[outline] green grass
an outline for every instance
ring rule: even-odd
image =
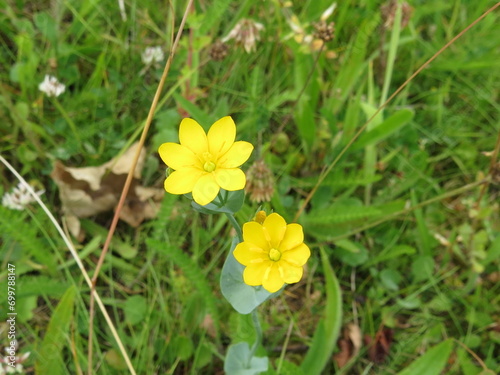
[[[258,309],[265,337],[256,355],[268,355],[275,374],[308,374],[302,362],[326,374],[410,374],[427,362],[426,373],[469,374],[500,373],[498,328],[500,232],[498,175],[488,177],[490,158],[483,154],[494,150],[499,131],[499,14],[497,10],[478,23],[417,76],[373,121],[339,160],[320,185],[300,218],[312,253],[304,279]],[[339,1],[330,20],[336,23],[335,39],[318,52],[294,40],[288,21],[294,13],[308,34],[330,1],[306,0],[284,9],[281,1],[218,1],[197,3],[190,14],[147,140],[147,154],[140,184],[162,188],[166,169],[155,151],[162,142],[175,141],[182,116],[194,117],[206,129],[218,118],[231,114],[237,124],[238,138],[256,146],[249,164],[262,157],[275,175],[275,194],[263,208],[275,210],[291,222],[324,169],[331,164],[379,105],[435,52],[495,3],[493,1],[412,1],[413,13],[406,28],[384,31],[379,1]],[[16,0],[5,3],[0,16],[0,153],[28,180],[46,188],[43,200],[57,217],[62,216],[58,189],[50,175],[56,159],[72,167],[99,166],[124,151],[140,134],[162,72],[162,63],[145,69],[140,56],[145,47],[160,45],[167,55],[185,9],[185,2],[126,1],[127,21],[121,19],[117,0],[48,2]],[[165,195],[158,216],[133,229],[121,221],[96,285],[138,374],[220,374],[229,343],[252,342],[255,334],[249,316],[239,316],[223,298],[218,280],[233,234],[224,215],[203,215],[193,211],[187,198]],[[25,364],[26,373],[87,373],[87,354],[89,289],[61,238],[36,204],[21,212],[0,207],[0,284],[7,289],[7,263],[16,264],[19,353],[32,352]],[[364,336],[374,338],[390,331],[389,349],[375,360],[364,338],[359,352],[341,369],[332,358],[344,344],[315,331],[319,323],[335,332],[338,314],[342,315],[340,339],[349,341],[343,330],[351,323],[358,325]],[[94,374],[128,373],[108,326],[97,309],[94,325]],[[213,61],[208,53],[213,42],[224,37],[241,18],[251,18],[265,25],[255,51],[249,54],[231,41],[224,61]],[[87,238],[76,246],[87,269],[92,275],[113,215],[109,212],[81,220]],[[50,73],[66,85],[66,92],[56,99],[43,96],[37,86]],[[248,200],[236,216],[240,224],[252,218],[259,205]],[[0,167],[0,193],[18,184],[7,169]],[[335,306],[335,279],[342,290],[342,306]],[[493,180],[483,196],[478,182],[486,176]],[[2,289],[0,311],[6,321],[7,301]],[[318,337],[334,343],[322,351],[317,349]],[[51,350],[51,340],[57,340],[57,350]],[[0,345],[9,345],[2,332]],[[278,136],[285,147],[275,145]]]

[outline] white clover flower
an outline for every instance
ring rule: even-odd
[[[152,63],[158,63],[163,61],[164,59],[164,54],[160,46],[156,46],[154,47],[147,47],[143,53],[142,53],[141,57],[144,64],[148,65]]]
[[[31,203],[35,202],[35,200],[31,195],[25,185],[19,183],[17,187],[16,187],[9,193],[5,193],[2,199],[2,205],[7,208],[14,210],[24,210],[27,205]],[[44,192],[44,190],[34,192],[40,197]]]
[[[64,93],[65,89],[65,85],[59,82],[56,77],[48,75],[45,75],[44,81],[39,84],[39,90],[43,92],[48,96],[50,97],[54,96],[57,97],[63,93]]]
[[[260,41],[260,31],[265,28],[262,24],[249,19],[241,19],[234,27],[227,36],[222,39],[222,42],[226,42],[231,39],[234,39],[237,44],[242,44],[244,48],[247,53],[255,51],[256,47],[256,41]]]

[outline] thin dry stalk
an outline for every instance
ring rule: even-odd
[[[323,170],[319,177],[317,182],[304,201],[294,218],[294,221],[297,221],[323,181],[333,168],[354,142],[358,138],[368,125],[387,105],[390,102],[424,69],[434,60],[457,40],[479,22],[498,7],[500,6],[500,1],[479,17],[454,37],[441,48],[409,77],[376,111],[365,123],[342,150],[332,163]]]
[[[93,296],[97,302],[99,308],[104,316],[110,330],[119,347],[120,351],[122,354],[131,374],[136,374],[122,342],[110,317],[106,310],[104,305],[97,292],[92,289],[93,284],[86,270],[73,245],[59,224],[50,211],[33,189],[15,169],[11,164],[0,155],[0,160],[15,176],[26,188],[35,201],[36,201],[47,215],[53,224],[68,248],[83,276],[87,284],[92,291]]]
[[[90,307],[88,349],[88,374],[92,375],[92,348],[94,309],[94,301],[93,297],[95,292],[95,287],[98,276],[104,262],[105,257],[107,253],[118,222],[120,213],[129,190],[140,153],[144,145],[146,137],[153,119],[156,108],[174,56],[190,9],[194,0],[189,0],[188,4],[182,18],[176,37],[174,41],[161,78],[154,97],[140,138],[138,147],[121,194],[110,228],[92,279],[92,292],[90,298]]]

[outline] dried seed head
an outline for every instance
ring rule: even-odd
[[[224,60],[227,55],[229,49],[228,45],[219,40],[218,39],[211,47],[209,53],[211,59],[215,61],[220,61]]]
[[[323,20],[320,21],[314,24],[315,31],[314,36],[314,37],[323,41],[323,42],[327,42],[333,40],[334,38],[334,22],[327,22]]]
[[[250,200],[257,203],[270,201],[274,191],[274,180],[272,172],[263,160],[256,160],[248,170],[246,174],[247,182],[245,190],[250,196]]]

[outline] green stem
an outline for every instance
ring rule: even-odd
[[[256,338],[254,343],[252,346],[248,360],[248,368],[250,368],[250,362],[251,360],[254,356],[258,347],[261,342],[262,338],[262,331],[261,327],[257,313],[257,309],[252,310],[252,320],[256,333]]]
[[[236,230],[239,242],[243,242],[243,237],[242,230],[240,226],[233,215],[233,214],[227,212],[225,213],[233,227]]]

